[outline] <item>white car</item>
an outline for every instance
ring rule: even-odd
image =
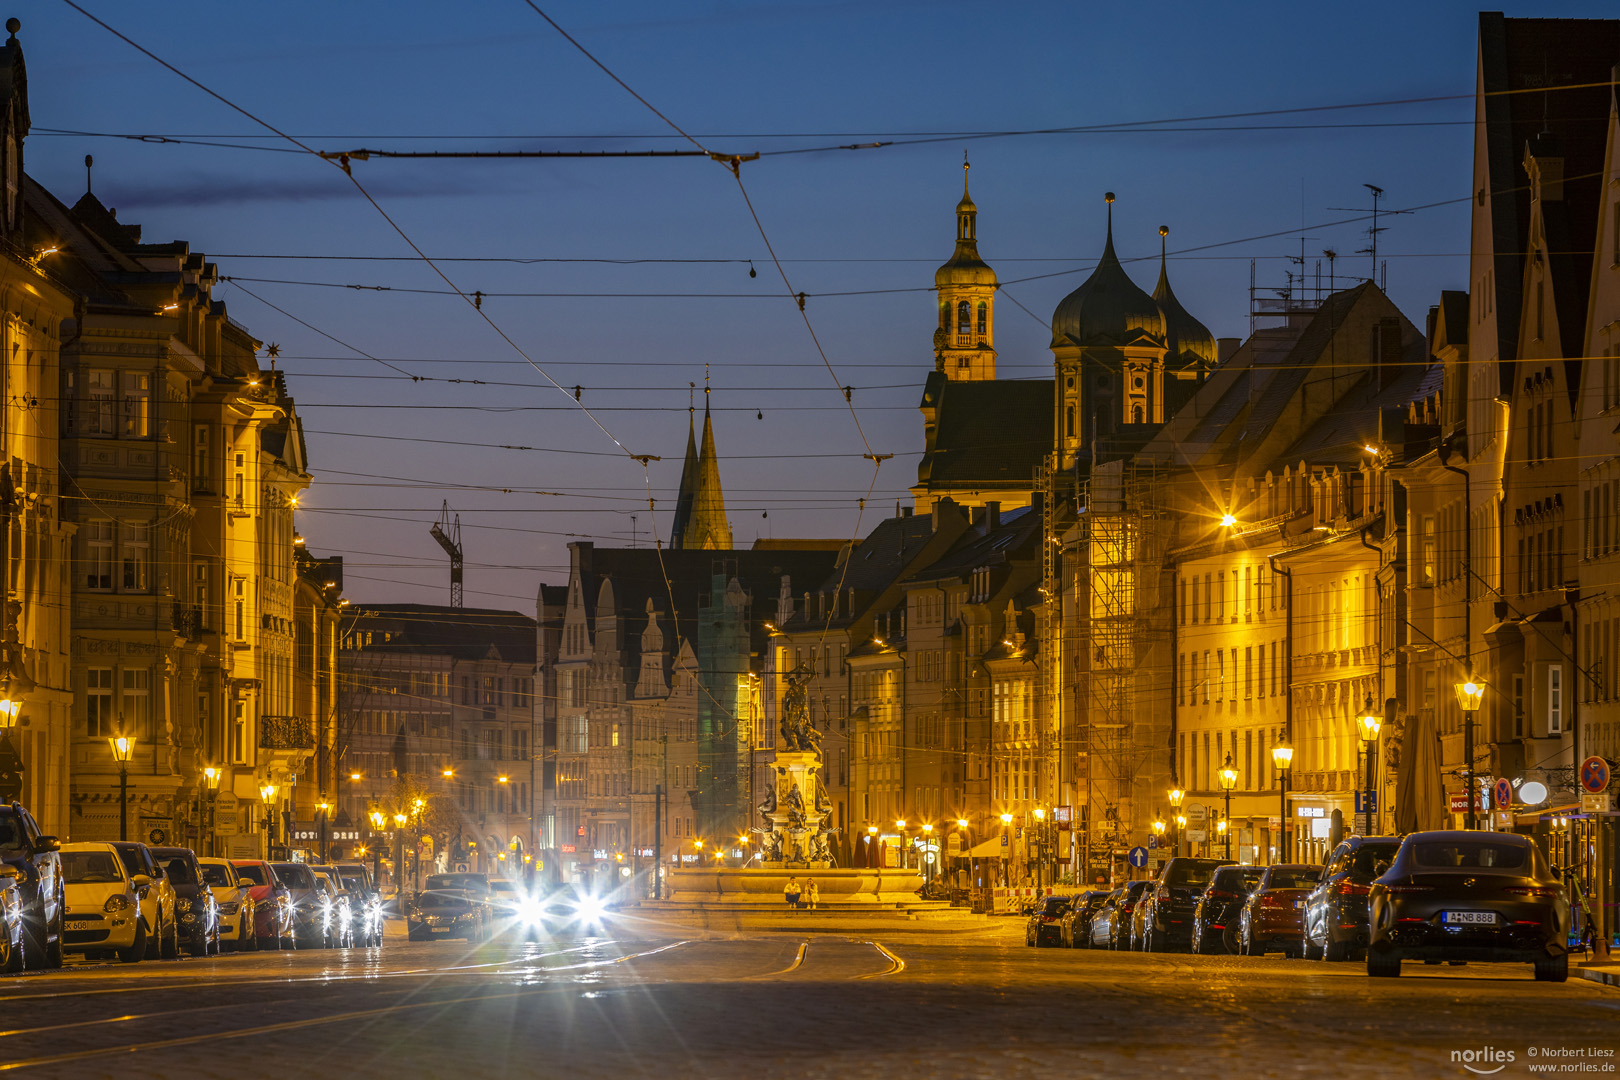
[[[89,955],[110,951],[126,964],[140,961],[146,952],[146,928],[139,909],[139,894],[152,883],[147,875],[127,875],[115,847],[102,841],[63,844],[60,850],[66,905],[63,938],[63,950]]]
[[[221,858],[200,858],[199,862],[205,883],[209,886],[218,907],[221,948],[226,951],[257,950],[255,902],[252,897],[253,882],[240,877],[230,862]]]

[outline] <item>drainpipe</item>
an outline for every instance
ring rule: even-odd
[[[1273,573],[1287,580],[1285,599],[1285,636],[1283,686],[1285,701],[1284,742],[1290,747],[1294,745],[1293,732],[1293,690],[1292,685],[1294,646],[1294,595],[1292,571],[1279,566],[1275,554],[1267,557]],[[1286,786],[1291,769],[1284,771],[1281,781],[1285,791],[1279,830],[1278,856],[1281,862],[1290,862],[1293,851],[1289,843],[1291,816],[1287,813]]]
[[[1471,492],[1468,471],[1442,462],[1441,468],[1463,477],[1464,521],[1464,551],[1463,556],[1464,600],[1464,650],[1465,680],[1472,681],[1473,672],[1471,646],[1472,569],[1471,550],[1472,545]],[[1476,803],[1477,797],[1474,764],[1474,726],[1477,710],[1464,710],[1464,764],[1466,780],[1465,813],[1465,829],[1477,829]]]

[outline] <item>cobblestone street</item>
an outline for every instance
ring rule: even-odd
[[[890,931],[877,940],[828,935],[684,936],[633,928],[611,936],[530,943],[390,942],[381,950],[249,954],[197,961],[87,966],[0,982],[5,1013],[0,1068],[45,1076],[240,1076],[276,1073],[377,1077],[902,1076],[921,1069],[947,1076],[1325,1075],[1468,1076],[1451,1052],[1489,1047],[1515,1054],[1502,1075],[1524,1075],[1553,1048],[1615,1050],[1620,992],[1583,980],[1541,985],[1516,965],[1408,966],[1400,980],[1369,981],[1360,964],[1025,948],[1013,924],[959,937]],[[1612,1070],[1614,1058],[1586,1058],[1598,1075]]]

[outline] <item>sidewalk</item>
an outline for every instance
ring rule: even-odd
[[[1620,987],[1620,961],[1600,962],[1580,962],[1572,960],[1572,973],[1579,974],[1580,977],[1606,984],[1610,986]]]

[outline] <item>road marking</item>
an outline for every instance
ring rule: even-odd
[[[903,972],[906,966],[905,961],[889,950],[882,944],[874,940],[866,943],[871,945],[891,962],[891,966],[883,971],[857,976],[858,979],[869,979],[885,977]]]
[[[800,941],[794,960],[787,967],[773,972],[744,977],[748,979],[767,979],[776,977],[790,973],[798,969],[804,962],[807,952],[809,941]]]
[[[403,1010],[568,992],[573,992],[573,988],[548,986],[494,994],[474,994],[457,998],[424,1000],[246,1028],[72,1052],[0,1063],[0,1071],[72,1062],[95,1057],[146,1052],[196,1044],[209,1041],[242,1038],[376,1017]],[[583,967],[606,966],[668,951],[691,942],[679,941],[644,952],[624,955],[613,959],[546,970],[570,970]]]

